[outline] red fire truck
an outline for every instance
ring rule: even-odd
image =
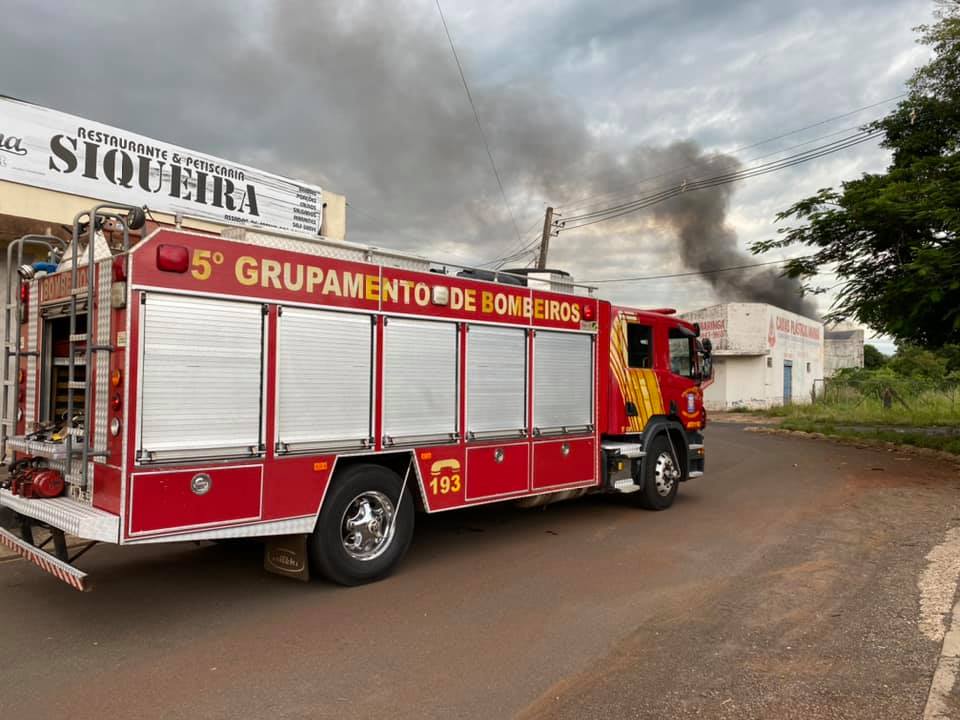
[[[506,500],[534,506],[593,493],[620,493],[647,509],[669,508],[681,483],[704,471],[702,383],[710,377],[709,350],[698,341],[699,329],[665,310],[643,311],[613,305],[558,274],[486,273],[371,247],[237,227],[215,236],[147,223],[140,208],[100,207],[78,216],[69,247],[53,237],[28,236],[10,246],[11,273],[3,436],[11,473],[0,491],[0,505],[16,519],[11,530],[0,530],[0,542],[81,591],[90,579],[72,562],[94,542],[129,544],[267,537],[265,565],[276,572],[305,579],[311,571],[348,586],[378,579],[394,568],[410,544],[416,511],[433,513]],[[12,255],[36,245],[53,263],[18,264]]]

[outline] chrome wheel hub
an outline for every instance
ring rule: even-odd
[[[675,485],[680,480],[681,474],[671,454],[663,451],[657,458],[655,468],[655,484],[658,495],[662,497],[669,496]]]
[[[341,519],[341,539],[344,549],[349,556],[359,561],[370,561],[380,556],[389,546],[394,534],[393,520],[395,508],[389,497],[378,491],[366,491],[356,496],[348,505]]]

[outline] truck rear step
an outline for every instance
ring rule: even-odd
[[[25,540],[17,537],[10,531],[0,528],[0,545],[4,546],[58,579],[79,591],[86,592],[92,589],[92,585],[89,581],[87,574],[39,547],[33,545]]]
[[[0,490],[0,506],[4,506],[23,516],[83,539],[114,543],[119,541],[120,520],[119,516],[66,497],[43,499],[23,498],[13,494],[8,490]]]

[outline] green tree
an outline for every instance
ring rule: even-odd
[[[778,221],[791,219],[804,224],[781,229],[779,238],[754,243],[752,250],[756,253],[798,245],[810,247],[813,252],[787,263],[785,275],[803,279],[807,292],[824,292],[811,282],[820,269],[832,264],[843,285],[826,320],[856,319],[900,341],[930,347],[960,341],[960,0],[939,0],[935,24],[918,28],[921,42],[933,48],[933,59],[916,71],[908,83],[909,94],[884,118],[867,126],[883,134],[883,146],[892,151],[892,162],[884,174],[870,174],[842,183],[840,191],[828,187],[777,215]]]
[[[945,360],[948,373],[956,375],[960,375],[960,344],[948,344],[939,349],[938,352]]]
[[[872,344],[864,344],[864,368],[871,370],[878,369],[884,366],[887,360],[886,356]]]
[[[942,381],[947,377],[947,359],[941,354],[915,345],[905,344],[898,346],[896,354],[887,362],[887,367],[901,376],[919,380]]]

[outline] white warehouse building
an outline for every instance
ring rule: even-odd
[[[683,319],[701,324],[701,337],[710,339],[713,346],[714,380],[704,389],[704,402],[708,410],[731,410],[737,408],[763,408],[793,402],[811,402],[816,385],[824,379],[824,326],[818,321],[764,303],[725,303],[682,314]]]

